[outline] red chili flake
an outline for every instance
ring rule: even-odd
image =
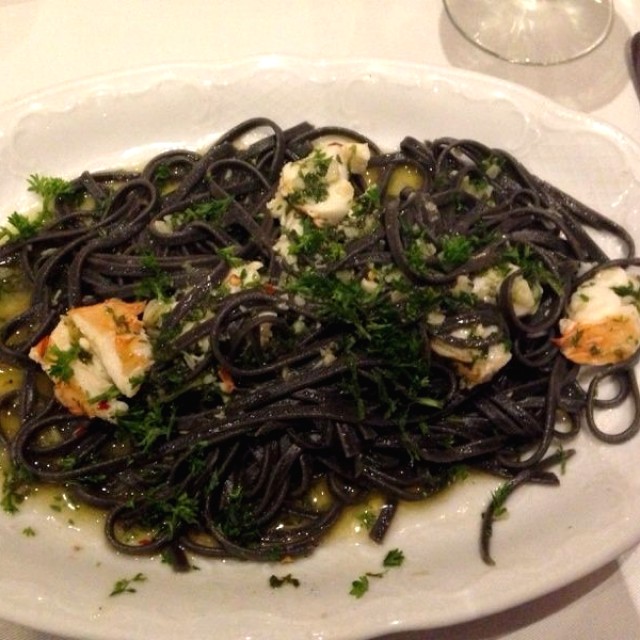
[[[265,283],[263,287],[264,290],[267,294],[271,295],[275,294],[277,290],[276,286],[271,283]]]
[[[81,437],[86,433],[87,429],[87,423],[83,423],[76,427],[73,432],[73,436],[77,438],[77,437]]]
[[[218,375],[221,381],[221,386],[222,390],[226,393],[230,393],[234,391],[236,387],[232,377],[229,371],[223,367],[218,368]]]
[[[101,410],[105,411],[109,409],[110,407],[110,402],[107,400],[102,400],[98,402],[98,408]]]
[[[48,348],[50,340],[50,336],[46,336],[40,340],[35,346],[36,352],[40,358],[44,358],[46,352]]]

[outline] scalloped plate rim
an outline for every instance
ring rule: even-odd
[[[370,72],[393,84],[395,73],[407,78],[413,74],[421,81],[425,78],[460,81],[466,86],[479,86],[482,90],[511,100],[535,119],[570,123],[578,129],[590,129],[613,143],[628,158],[640,160],[640,146],[614,126],[557,104],[538,93],[503,80],[460,69],[397,61],[364,59],[315,61],[287,56],[260,56],[236,62],[220,63],[184,63],[144,66],[67,81],[0,105],[0,150],[2,145],[3,124],[8,123],[9,131],[15,119],[34,111],[61,110],[78,104],[85,98],[103,92],[118,94],[118,84],[126,94],[136,94],[130,83],[136,79],[146,79],[148,83],[139,90],[144,90],[167,78],[180,81],[182,72],[188,80],[204,81],[201,75],[215,70],[223,80],[217,87],[224,87],[225,82],[242,81],[243,74],[271,68],[276,71],[313,72],[323,81],[329,81],[332,74],[359,74]],[[503,610],[554,590],[598,568],[613,559],[640,539],[640,524],[617,540],[617,544],[601,554],[595,563],[581,563],[549,583],[548,588],[538,585],[525,596],[519,591],[498,600],[493,607],[486,606],[479,610],[470,608],[459,614],[451,613],[430,618],[418,614],[393,621],[389,619],[382,627],[377,619],[371,624],[363,622],[348,630],[329,627],[325,635],[314,637],[353,639],[372,634],[412,629],[428,624],[453,624]],[[117,638],[98,623],[93,627],[52,614],[38,622],[28,618],[23,612],[11,610],[3,611],[0,603],[0,610],[5,617],[19,623],[67,635],[74,634],[95,638]],[[636,180],[640,174],[640,163],[627,168],[633,172]],[[345,595],[345,608],[350,609],[357,605]],[[311,622],[319,629],[328,622]],[[58,100],[62,101],[58,107],[54,103]]]

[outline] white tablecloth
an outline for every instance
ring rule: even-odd
[[[439,0],[221,0],[0,0],[0,103],[62,82],[143,65],[182,62],[222,62],[265,54],[280,54],[317,59],[376,58],[454,66],[478,71],[523,84],[563,104],[594,115],[617,126],[640,143],[640,105],[630,80],[625,54],[631,34],[640,28],[640,1],[617,0],[615,25],[608,39],[599,49],[579,61],[547,68],[525,67],[504,63],[470,45],[451,25]],[[504,613],[448,629],[397,635],[393,639],[484,640],[500,638],[506,640],[634,640],[640,638],[640,547],[610,565],[556,593]],[[52,636],[0,620],[0,640],[55,640]]]

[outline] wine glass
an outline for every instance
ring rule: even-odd
[[[510,62],[537,65],[548,65],[573,60],[593,50],[608,36],[613,20],[613,0],[443,0],[447,13],[458,30],[469,40],[486,51]]]

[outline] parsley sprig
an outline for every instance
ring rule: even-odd
[[[76,343],[64,350],[56,345],[49,347],[47,355],[52,358],[53,361],[48,370],[49,375],[53,378],[67,383],[73,376],[73,369],[72,364],[80,356],[81,350],[80,344]]]
[[[146,576],[143,573],[139,572],[131,578],[122,578],[116,581],[109,595],[111,597],[127,593],[136,593],[137,589],[132,585],[143,582],[147,580]]]
[[[14,212],[7,219],[8,224],[0,228],[0,240],[6,239],[10,241],[27,240],[35,236],[52,214],[54,209],[54,204],[57,198],[70,196],[74,194],[74,190],[70,182],[56,177],[48,177],[33,173],[28,180],[28,191],[40,196],[42,201],[40,210],[32,215]]]
[[[73,195],[74,191],[72,184],[68,181],[58,177],[42,176],[38,174],[32,174],[28,180],[28,190],[38,195],[42,198],[42,209],[44,213],[48,215],[52,212],[54,203],[57,198],[67,196]]]

